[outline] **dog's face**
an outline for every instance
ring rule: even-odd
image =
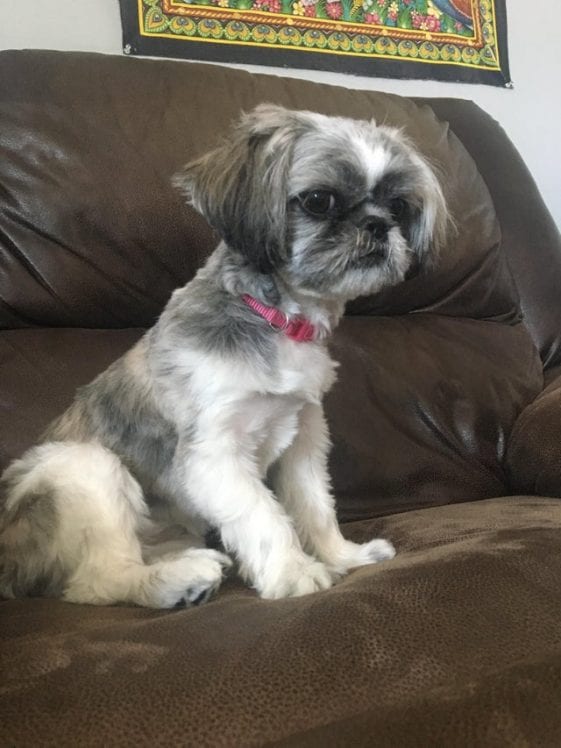
[[[399,131],[370,122],[330,117],[308,112],[296,112],[265,104],[242,118],[231,141],[189,165],[176,181],[233,251],[240,253],[257,272],[279,278],[294,292],[346,301],[400,282],[411,272],[433,261],[444,236],[448,216],[442,191],[431,167]]]

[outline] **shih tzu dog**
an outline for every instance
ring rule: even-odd
[[[392,558],[395,550],[388,541],[376,538],[363,545],[345,540],[338,526],[326,467],[329,439],[321,400],[336,378],[325,341],[342,315],[346,301],[402,282],[408,273],[433,261],[446,232],[447,212],[442,190],[431,166],[398,130],[368,122],[262,105],[240,120],[228,142],[188,165],[176,180],[191,202],[217,231],[222,241],[193,280],[173,294],[157,323],[132,349],[78,393],[71,407],[49,428],[41,443],[9,466],[2,477],[0,525],[0,595],[48,595],[88,604],[130,603],[161,608],[204,601],[218,586],[231,557],[204,545],[205,532],[214,528],[245,580],[267,599],[301,595],[328,588],[351,568]]]

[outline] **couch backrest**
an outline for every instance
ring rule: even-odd
[[[169,180],[185,161],[213,146],[240,112],[264,100],[336,114],[376,119],[403,127],[440,169],[459,231],[450,242],[439,270],[432,278],[409,281],[396,294],[393,290],[349,306],[349,313],[382,314],[424,310],[475,318],[516,320],[519,299],[504,262],[505,251],[522,295],[522,306],[535,340],[548,362],[560,360],[561,308],[557,302],[561,279],[561,253],[554,227],[525,168],[499,127],[473,104],[455,100],[417,101],[269,76],[258,76],[214,66],[77,54],[38,52],[8,52],[0,54],[0,255],[3,269],[0,279],[0,327],[32,325],[110,327],[150,325],[174,288],[188,280],[217,241],[202,219],[184,205]],[[491,189],[500,214],[503,244],[485,183],[457,135],[466,145]]]
[[[488,114],[471,102],[454,99],[425,99],[433,107],[438,117],[447,122],[471,156],[490,191],[501,228],[502,246],[518,288],[524,320],[547,368],[561,364],[561,239],[559,230],[545,204],[535,182],[522,158],[499,124]],[[520,115],[531,121],[532,112],[524,112]]]

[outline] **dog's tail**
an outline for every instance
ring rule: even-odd
[[[57,556],[52,541],[57,522],[57,512],[51,487],[37,475],[37,469],[41,462],[41,448],[35,448],[26,453],[23,458],[12,463],[0,478],[0,498],[2,505],[0,511],[0,597],[11,598],[24,596],[53,595],[60,594],[65,576],[62,561]]]

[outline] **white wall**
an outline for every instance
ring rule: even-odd
[[[509,27],[509,49],[511,73],[515,88],[510,90],[487,86],[423,81],[396,81],[379,78],[368,78],[314,71],[289,70],[246,66],[252,70],[304,78],[351,87],[381,90],[406,95],[431,96],[450,96],[472,99],[500,122],[522,154],[534,176],[557,223],[561,228],[561,150],[560,139],[561,117],[561,60],[557,26],[552,20],[558,15],[559,3],[554,0],[533,0],[530,19],[527,3],[517,0],[507,0]],[[122,54],[121,30],[118,0],[0,0],[0,49],[17,48],[42,48],[93,51]]]

